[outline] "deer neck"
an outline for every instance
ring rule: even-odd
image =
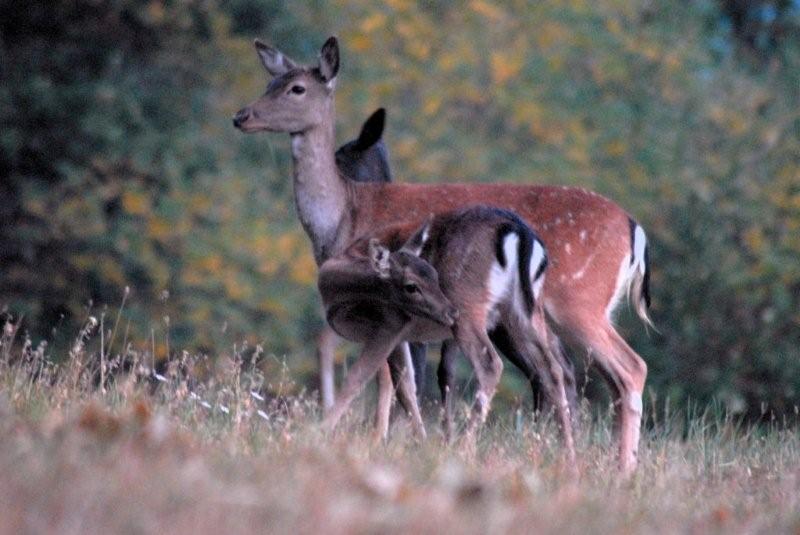
[[[337,171],[334,155],[335,151],[333,121],[328,125],[319,126],[300,133],[292,134],[292,152],[294,163],[294,186],[295,202],[302,225],[312,241],[316,261],[318,265],[337,252],[342,231],[350,221],[345,221],[350,213],[348,206],[350,199],[349,189],[345,180]]]

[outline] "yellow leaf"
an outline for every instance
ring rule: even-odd
[[[172,226],[166,219],[159,217],[153,217],[148,222],[148,234],[154,238],[161,241],[165,240],[169,237]]]
[[[471,9],[476,12],[493,21],[500,21],[505,15],[502,9],[492,3],[481,0],[473,0],[470,4]]]
[[[123,193],[122,200],[122,204],[125,211],[130,214],[137,215],[143,215],[148,212],[149,204],[145,195],[139,192],[131,191],[127,191]]]
[[[625,142],[619,139],[616,139],[606,144],[605,148],[605,152],[610,156],[614,157],[618,157],[624,155],[627,149]]]
[[[366,33],[370,33],[384,26],[387,19],[383,13],[377,12],[362,20],[360,27],[361,31]]]
[[[430,45],[422,41],[416,39],[407,43],[406,48],[410,55],[417,59],[422,60],[428,59],[430,52]]]
[[[355,36],[350,39],[350,46],[354,52],[362,52],[368,50],[372,48],[372,42],[371,37],[361,34]]]
[[[743,238],[745,243],[752,252],[756,253],[760,252],[763,248],[764,244],[764,237],[761,229],[756,227],[752,227],[746,231]]]
[[[608,31],[614,35],[619,35],[622,31],[622,27],[618,19],[610,19],[606,21],[606,27]]]
[[[297,257],[290,273],[291,280],[299,284],[307,286],[314,284],[316,282],[317,266],[311,254],[305,253]]]
[[[518,75],[522,67],[522,57],[498,52],[494,52],[491,56],[491,67],[493,80],[498,84],[503,84],[508,80]]]
[[[434,115],[439,109],[441,105],[442,101],[441,96],[433,96],[427,98],[423,107],[422,111],[424,115],[429,116]]]

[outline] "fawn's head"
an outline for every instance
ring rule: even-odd
[[[333,102],[336,76],[339,68],[339,49],[336,37],[330,37],[322,47],[318,65],[313,67],[300,66],[278,50],[256,40],[255,47],[262,64],[272,78],[263,95],[252,103],[238,111],[233,120],[234,126],[247,133],[262,131],[300,133],[332,121]]]
[[[392,252],[375,239],[369,241],[369,255],[372,267],[380,279],[387,283],[386,298],[395,306],[407,314],[425,317],[447,326],[452,326],[458,316],[458,311],[441,290],[437,270],[419,255],[429,232],[430,220],[418,230],[399,250]]]
[[[386,111],[382,108],[378,108],[364,123],[358,138],[344,144],[336,151],[335,156],[337,168],[349,179],[359,182],[390,182],[392,178],[388,160],[388,152],[382,138],[385,122]]]

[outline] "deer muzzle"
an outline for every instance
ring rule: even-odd
[[[241,128],[250,117],[251,113],[249,106],[238,111],[233,118],[233,126],[237,128]]]

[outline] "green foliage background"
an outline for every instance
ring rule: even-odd
[[[398,181],[503,181],[583,185],[608,195],[630,211],[647,229],[653,248],[653,315],[661,333],[646,335],[641,327],[625,320],[627,337],[649,363],[651,392],[674,401],[720,399],[736,413],[789,412],[800,402],[800,4],[794,1],[684,1],[558,0],[458,3],[410,0],[285,2],[269,0],[81,0],[23,3],[1,0],[0,19],[0,306],[36,339],[47,338],[54,348],[67,343],[88,313],[110,316],[130,288],[124,314],[132,340],[154,340],[161,356],[178,347],[213,352],[241,339],[288,358],[295,373],[313,383],[313,335],[320,326],[313,259],[293,209],[288,135],[243,136],[229,124],[233,112],[262,93],[266,80],[252,48],[253,36],[272,42],[299,61],[312,61],[327,35],[338,34],[344,50],[336,102],[341,142],[355,135],[360,122],[379,105],[389,108],[387,139]]]

